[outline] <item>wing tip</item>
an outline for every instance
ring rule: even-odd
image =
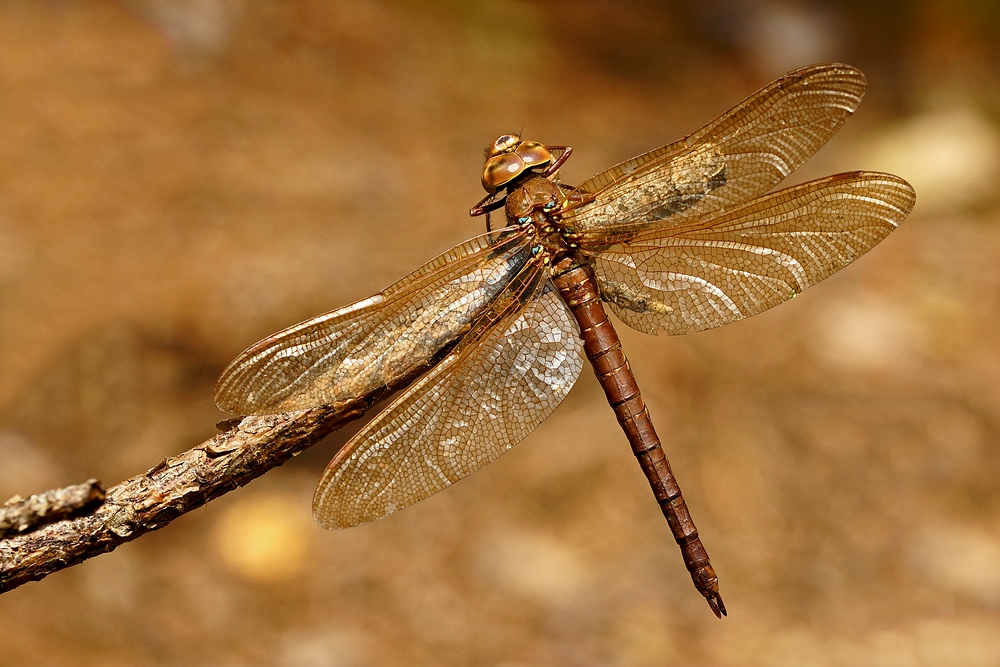
[[[782,77],[777,81],[785,86],[804,83],[814,79],[824,79],[826,88],[849,94],[853,98],[847,109],[849,115],[856,111],[867,89],[867,78],[859,69],[844,63],[822,63],[803,67],[793,70]]]
[[[231,414],[245,414],[244,407],[238,399],[225,390],[224,386],[226,378],[225,374],[217,383],[213,393],[213,399],[217,408],[223,412]]]
[[[867,79],[863,73],[857,68],[849,64],[837,62],[831,63],[820,63],[806,66],[795,69],[780,78],[805,79],[820,75],[825,76],[833,75],[852,79],[858,83],[863,85],[867,85]]]
[[[213,399],[218,409],[229,414],[240,415],[259,414],[259,406],[255,405],[253,401],[248,399],[246,392],[240,390],[239,371],[240,367],[237,363],[242,356],[229,365],[220,376],[213,391]]]
[[[393,502],[383,508],[381,512],[371,513],[369,506],[368,513],[355,507],[353,512],[346,512],[351,507],[343,507],[343,502],[338,502],[338,495],[332,492],[334,488],[324,478],[316,488],[312,504],[312,512],[315,523],[325,530],[341,530],[361,526],[387,517],[399,509]]]
[[[885,191],[892,189],[894,196],[891,202],[903,212],[900,222],[911,212],[916,202],[916,193],[914,187],[905,179],[892,173],[876,171],[861,170],[859,171],[846,172],[833,175],[829,178],[836,181],[851,182],[866,186],[870,185],[874,182],[878,182]]]

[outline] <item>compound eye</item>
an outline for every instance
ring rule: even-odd
[[[513,180],[527,168],[524,161],[517,153],[506,153],[489,158],[486,162],[482,176],[482,183],[484,188],[488,193],[493,194],[501,187]]]
[[[520,138],[518,135],[510,134],[505,134],[497,138],[489,148],[487,152],[489,156],[494,156],[512,151],[520,142]]]
[[[552,161],[552,157],[549,151],[543,144],[532,141],[524,141],[515,149],[515,153],[521,157],[529,169],[547,164]]]

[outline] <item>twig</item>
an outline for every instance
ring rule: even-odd
[[[33,495],[26,499],[16,496],[7,501],[0,510],[0,538],[28,532],[46,524],[73,517],[88,512],[105,500],[105,490],[97,479],[90,479],[85,483],[48,491],[41,494]]]
[[[166,459],[145,473],[131,478],[109,489],[104,503],[90,514],[46,525],[30,532],[0,540],[0,593],[107,552],[146,533],[163,527],[179,516],[249,482],[281,464],[352,420],[358,419],[375,403],[409,384],[450,352],[455,345],[453,340],[429,359],[394,368],[383,377],[385,385],[335,405],[296,412],[230,419],[217,425],[223,432],[180,455]]]
[[[108,490],[105,502],[90,514],[42,526],[31,532],[0,540],[0,593],[112,550],[148,532],[161,528],[180,515],[204,505],[210,500],[247,483],[282,463],[348,422],[361,416],[372,403],[372,396],[333,407],[313,409],[301,412],[243,418],[238,424],[183,454],[167,459],[145,473],[124,481]]]

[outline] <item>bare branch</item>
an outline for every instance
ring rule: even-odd
[[[0,510],[0,538],[28,532],[46,524],[84,514],[93,509],[105,499],[105,490],[97,479],[90,479],[85,483],[48,491],[41,494],[33,495],[26,499],[16,496],[7,501]]]
[[[129,479],[109,489],[104,503],[88,515],[45,525],[31,532],[0,540],[0,592],[4,592],[113,549],[150,531],[161,528],[180,515],[202,506],[210,500],[247,483],[282,463],[348,422],[362,416],[372,401],[360,399],[343,405],[300,412],[243,418],[238,424],[183,454],[165,460],[147,472]]]
[[[384,377],[385,385],[336,405],[295,412],[230,419],[219,424],[223,432],[187,452],[166,459],[145,473],[131,478],[109,489],[104,503],[90,514],[43,526],[33,531],[0,540],[0,593],[107,552],[146,533],[163,527],[179,516],[249,482],[281,464],[352,420],[358,419],[374,404],[409,384],[450,352],[456,341],[451,341],[429,359],[394,368]]]

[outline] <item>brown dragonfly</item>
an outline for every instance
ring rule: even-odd
[[[564,399],[582,370],[584,354],[590,360],[667,520],[695,584],[719,618],[726,613],[716,575],[684,501],[603,303],[630,327],[649,333],[687,334],[739,320],[779,304],[851,263],[888,235],[909,213],[916,198],[910,185],[894,175],[871,172],[842,173],[766,194],[835,134],[861,101],[867,83],[861,72],[847,65],[829,64],[797,69],[767,86],[691,135],[615,166],[572,188],[559,182],[557,172],[572,149],[547,146],[508,133],[489,146],[481,180],[488,194],[470,213],[487,216],[487,232],[444,253],[375,296],[286,329],[249,347],[223,372],[214,395],[219,408],[237,414],[275,413],[338,404],[416,380],[336,454],[323,475],[312,502],[315,519],[326,528],[343,528],[373,521],[420,501],[487,465],[528,435]],[[489,211],[505,207],[506,227],[490,229]]]

